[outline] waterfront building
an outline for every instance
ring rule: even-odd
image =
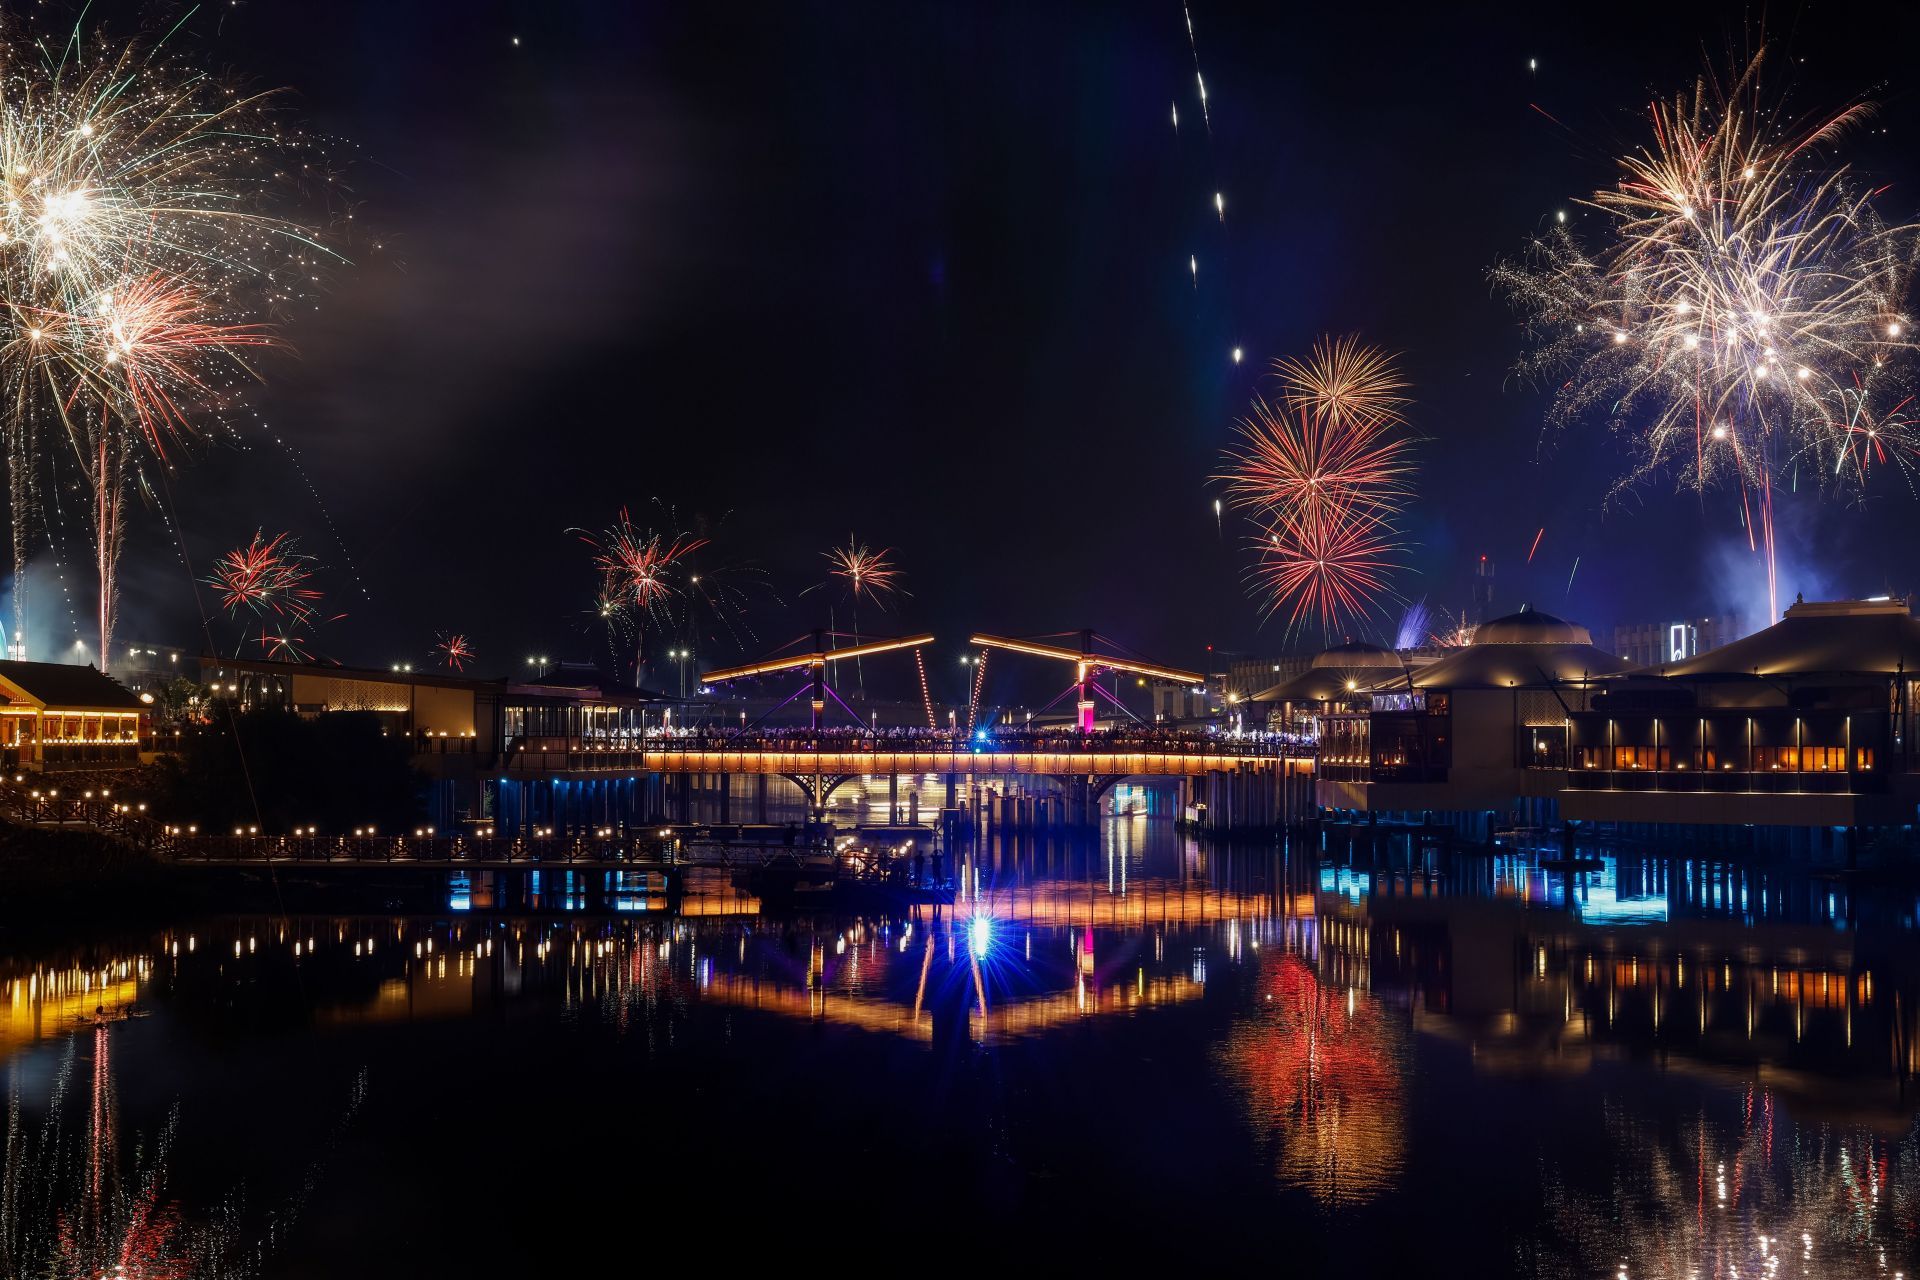
[[[1601,679],[1628,669],[1626,662],[1595,647],[1588,628],[1539,611],[1526,609],[1479,625],[1472,643],[1425,666],[1374,684],[1365,708],[1327,715],[1323,724],[1317,797],[1322,807],[1358,811],[1475,813],[1512,811],[1526,801],[1551,799],[1559,791],[1565,770],[1569,715],[1588,706]]]
[[[1781,621],[1744,639],[1613,682],[1597,699],[1568,716],[1571,752],[1562,809],[1567,818],[1640,823],[1849,827],[1912,823],[1920,789],[1913,743],[1916,676],[1920,676],[1920,624],[1904,601],[1795,602]]]
[[[1266,708],[1270,727],[1299,730],[1319,739],[1322,720],[1330,711],[1354,712],[1370,706],[1371,689],[1403,679],[1409,670],[1406,660],[1396,651],[1367,642],[1350,641],[1328,648],[1302,663],[1290,676],[1275,681],[1252,696],[1252,701]]]
[[[92,666],[5,660],[0,667],[0,761],[7,770],[55,770],[65,768],[130,767],[139,764],[147,702]]]

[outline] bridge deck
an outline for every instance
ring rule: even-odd
[[[736,773],[778,775],[833,774],[837,775],[1110,776],[1197,776],[1247,767],[1262,772],[1299,762],[1272,752],[1207,750],[959,750],[931,747],[890,748],[880,744],[873,749],[751,749],[697,748],[635,751],[586,747],[559,751],[523,749],[509,757],[509,774],[571,772]]]

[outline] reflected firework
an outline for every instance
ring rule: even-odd
[[[95,1015],[93,1028],[73,1034],[54,1074],[43,1121],[30,1125],[23,1110],[18,1068],[9,1074],[4,1180],[0,1182],[0,1270],[11,1276],[207,1279],[255,1276],[302,1208],[305,1195],[318,1180],[320,1165],[311,1165],[296,1196],[260,1220],[250,1218],[238,1191],[192,1213],[176,1199],[170,1176],[182,1118],[176,1107],[154,1135],[125,1144],[113,1063],[114,1031],[106,1015]],[[365,1074],[354,1081],[347,1107],[333,1129],[336,1138],[365,1101]],[[86,1117],[76,1132],[69,1127],[69,1112],[84,1106]]]
[[[1255,1011],[1234,1028],[1221,1052],[1226,1069],[1240,1091],[1254,1125],[1275,1145],[1276,1176],[1284,1183],[1304,1189],[1323,1205],[1342,1207],[1369,1202],[1395,1185],[1405,1158],[1405,1034],[1372,993],[1328,988],[1301,955],[1261,952]]]
[[[1593,1192],[1554,1169],[1545,1187],[1549,1224],[1538,1245],[1537,1274],[1567,1278],[1606,1274],[1664,1280],[1711,1276],[1894,1275],[1920,1242],[1914,1227],[1915,1186],[1920,1184],[1920,1145],[1911,1133],[1897,1141],[1856,1128],[1794,1127],[1775,1116],[1775,1099],[1764,1091],[1747,1091],[1740,1124],[1729,1129],[1702,1111],[1676,1133],[1646,1124],[1616,1104],[1605,1107],[1604,1122],[1614,1163],[1604,1190]]]

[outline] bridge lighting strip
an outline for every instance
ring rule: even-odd
[[[996,648],[1076,663],[1084,663],[1090,668],[1120,671],[1192,686],[1204,683],[1205,677],[1197,673],[1062,647],[978,633],[970,636],[970,643],[990,648]]]
[[[932,643],[935,638],[931,632],[913,636],[870,642],[838,649],[820,651],[710,671],[703,678],[703,683],[712,684],[749,677],[825,665],[839,660],[922,646]]]

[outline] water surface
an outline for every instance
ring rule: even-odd
[[[1605,850],[1602,871],[1569,878],[1524,852],[1331,856],[1314,847],[1206,850],[1145,813],[1110,820],[1096,843],[997,842],[961,867],[978,893],[952,910],[897,917],[769,919],[734,894],[693,898],[675,915],[656,899],[527,887],[425,913],[198,918],[143,932],[9,952],[0,975],[0,1062],[10,1103],[4,1233],[12,1270],[69,1275],[532,1275],[705,1256],[717,1268],[772,1263],[1011,1266],[1243,1261],[1295,1274],[1640,1277],[1910,1275],[1916,1246],[1915,1001],[1920,968],[1912,893],[1868,891],[1809,869]]]

